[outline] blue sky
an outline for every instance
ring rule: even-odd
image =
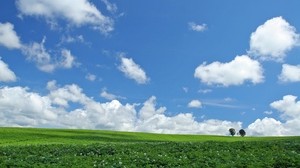
[[[204,134],[228,135],[228,128],[245,129],[248,135],[298,135],[300,131],[300,103],[298,99],[300,76],[300,37],[299,33],[300,27],[298,1],[250,1],[246,2],[234,1],[227,2],[211,1],[146,1],[78,0],[32,0],[0,1],[0,106],[1,126],[103,129],[165,133]]]

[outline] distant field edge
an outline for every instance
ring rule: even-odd
[[[118,143],[141,142],[169,142],[193,142],[216,141],[225,142],[248,141],[260,141],[283,140],[287,140],[300,141],[300,136],[247,136],[243,137],[237,136],[232,137],[230,136],[210,135],[188,134],[160,134],[156,133],[136,132],[113,131],[109,130],[99,130],[77,129],[46,128],[35,128],[13,127],[0,127],[0,146],[13,145],[19,145],[42,144],[82,144],[105,143]]]

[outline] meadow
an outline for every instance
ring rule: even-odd
[[[0,167],[300,167],[300,137],[241,137],[221,136],[199,135],[176,135],[162,134],[140,133],[108,131],[68,129],[14,128],[0,128]]]

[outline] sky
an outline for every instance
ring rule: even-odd
[[[229,128],[244,129],[249,136],[273,136],[300,135],[300,101],[298,97],[300,80],[300,12],[298,8],[300,4],[299,0],[282,1],[260,0],[244,1],[200,1],[196,0],[184,1],[159,0],[147,1],[133,0],[129,1],[115,0],[2,0],[0,7],[0,127],[74,128],[180,134],[196,134],[229,135]]]

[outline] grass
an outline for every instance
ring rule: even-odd
[[[0,142],[0,146],[13,145],[19,145],[42,144],[86,144],[103,143],[112,142],[116,143],[137,142],[193,142],[216,141],[226,142],[247,141],[259,141],[282,140],[292,140],[290,139],[300,140],[300,137],[241,137],[237,136],[233,137],[229,136],[199,135],[188,135],[166,134],[156,134],[150,133],[130,132],[107,131],[99,130],[91,130],[69,129],[56,129],[34,128],[0,128],[0,133],[1,137]]]
[[[94,130],[62,129],[22,128],[0,128],[0,167],[96,167],[196,167],[296,167],[300,167],[300,137],[241,137],[202,135],[180,135],[127,132],[106,131]]]

